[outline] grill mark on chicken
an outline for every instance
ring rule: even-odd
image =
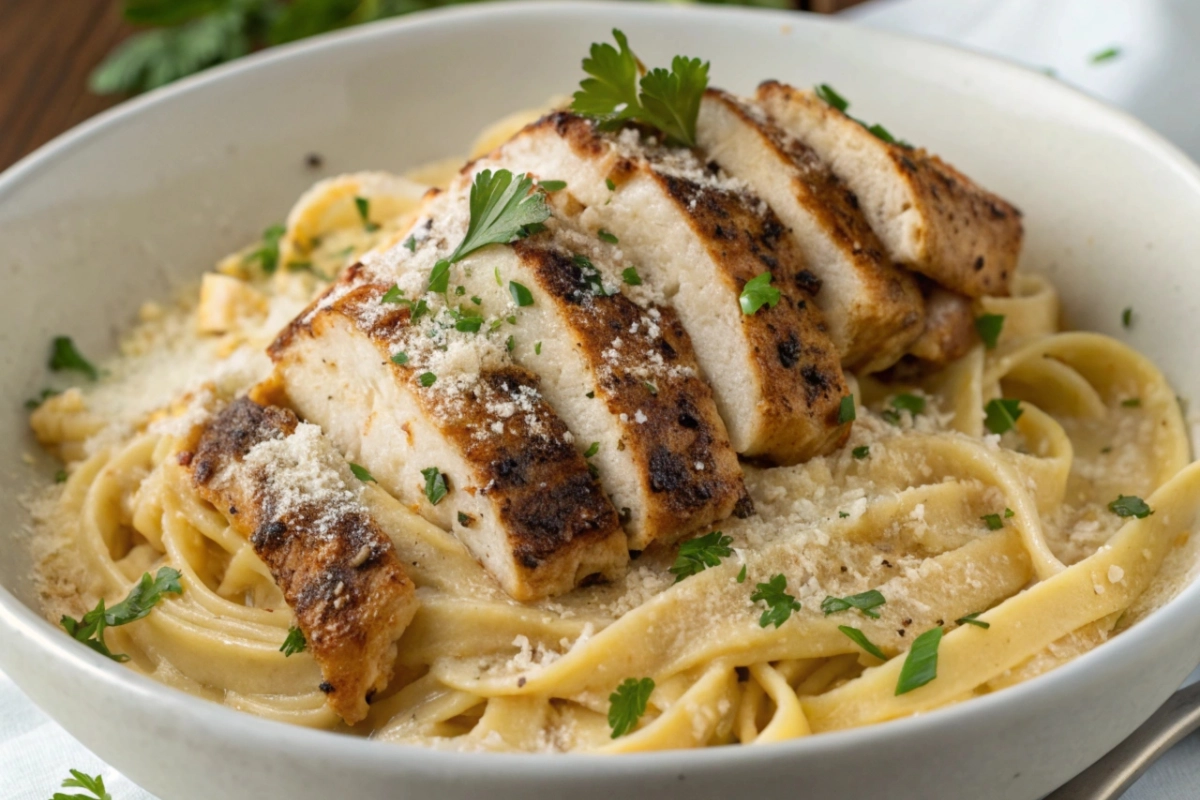
[[[273,472],[242,463],[257,445],[294,436],[299,421],[286,409],[261,406],[244,396],[230,404],[194,435],[194,444],[187,461],[198,493],[218,508],[238,531],[246,535],[268,568],[294,613],[324,678],[321,687],[331,708],[351,725],[365,717],[370,696],[390,682],[399,638],[418,607],[413,585],[398,560],[391,543],[360,503],[343,501],[332,508],[318,498],[284,496],[304,488],[277,486]]]

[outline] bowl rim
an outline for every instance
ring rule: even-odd
[[[1157,638],[1193,604],[1200,604],[1200,580],[1193,579],[1170,600],[1126,631],[1056,669],[1003,690],[913,716],[756,747],[705,748],[624,754],[615,761],[587,753],[545,754],[443,751],[430,748],[402,747],[357,736],[268,720],[173,689],[75,644],[62,631],[0,584],[0,629],[25,639],[39,652],[60,661],[104,690],[126,696],[126,702],[154,702],[156,713],[216,732],[227,739],[272,742],[271,749],[313,752],[348,765],[362,765],[385,774],[418,771],[484,773],[491,778],[549,779],[599,777],[617,771],[653,774],[812,758],[848,747],[880,747],[934,728],[951,728],[974,717],[994,714],[1001,704],[1033,704],[1084,678],[1097,665],[1130,657]],[[388,19],[268,49],[207,70],[119,104],[64,132],[0,173],[0,203],[40,170],[87,141],[135,120],[147,110],[241,75],[346,45],[456,24],[465,16],[477,21],[530,14],[591,17],[600,13],[652,22],[685,13],[711,26],[733,17],[759,17],[764,25],[856,30],[854,35],[889,44],[909,43],[976,69],[992,71],[1018,81],[1041,80],[1036,90],[1086,112],[1088,126],[1125,139],[1156,159],[1200,195],[1200,169],[1182,151],[1138,119],[1075,88],[1012,61],[927,38],[881,30],[843,20],[789,11],[740,7],[633,4],[614,0],[511,0],[478,6],[450,6]]]

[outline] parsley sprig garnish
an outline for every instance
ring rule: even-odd
[[[633,730],[639,720],[645,713],[648,701],[655,688],[655,682],[649,677],[640,679],[627,678],[609,698],[608,722],[612,730],[611,738],[616,739]]]
[[[821,605],[822,610],[826,616],[835,613],[846,611],[852,608],[857,609],[866,616],[877,620],[880,616],[874,609],[885,604],[886,600],[882,593],[873,589],[857,594],[840,598],[827,595]]]
[[[92,380],[96,380],[99,376],[98,370],[78,350],[70,337],[58,336],[53,339],[51,355],[48,364],[50,371],[76,371],[82,373]]]
[[[425,479],[425,494],[430,503],[436,506],[448,493],[448,488],[445,476],[437,467],[430,467],[425,469],[421,470],[421,474]]]
[[[673,59],[670,70],[656,67],[643,75],[644,68],[630,49],[625,34],[616,28],[612,32],[618,47],[605,43],[592,43],[589,57],[583,60],[583,69],[590,76],[581,81],[579,90],[574,94],[571,108],[575,113],[600,120],[609,126],[629,120],[643,123],[662,131],[670,141],[690,147],[696,144],[695,130],[702,97],[708,84],[709,63],[696,58],[677,56]]]
[[[286,657],[303,652],[307,649],[307,640],[302,630],[297,626],[290,627],[287,635],[283,643],[279,649]]]
[[[476,174],[470,192],[470,219],[466,236],[448,259],[452,265],[471,253],[490,244],[507,244],[528,234],[530,226],[541,225],[550,217],[550,211],[546,204],[544,190],[534,190],[533,180],[523,173],[514,177],[509,170],[501,169],[496,171],[484,170]]]
[[[1109,503],[1108,508],[1119,517],[1126,518],[1131,516],[1136,518],[1142,519],[1155,513],[1141,497],[1120,495],[1117,499]]]
[[[103,599],[79,621],[64,615],[61,619],[61,624],[71,636],[99,653],[119,662],[129,661],[129,655],[112,653],[105,643],[103,634],[106,627],[118,627],[145,618],[166,594],[182,594],[180,581],[181,573],[173,568],[164,566],[159,569],[153,579],[147,571],[138,582],[123,601],[107,609]]]
[[[840,400],[837,418],[837,425],[843,425],[856,420],[856,411],[854,397],[853,395],[846,395]]]
[[[1002,434],[1014,428],[1016,422],[1021,416],[1023,412],[1020,406],[1020,401],[1016,399],[994,398],[985,407],[985,427],[994,434]]]
[[[781,299],[781,291],[771,285],[772,277],[771,272],[765,272],[746,282],[739,297],[739,301],[741,309],[745,315],[752,315],[765,305],[773,309]]]
[[[364,467],[356,463],[351,462],[349,465],[352,472],[357,479],[363,482],[376,482],[370,472]]]
[[[895,690],[896,697],[925,685],[935,679],[937,674],[938,649],[944,632],[941,626],[929,630],[917,637],[907,655]]]
[[[270,275],[277,270],[280,254],[280,242],[286,232],[284,225],[274,224],[264,230],[259,245],[243,259],[243,264],[248,265],[257,261],[265,274]]]
[[[975,327],[986,348],[993,349],[997,346],[1003,327],[1005,319],[1004,315],[986,313],[975,319]]]
[[[764,602],[768,607],[762,614],[759,621],[760,626],[765,628],[772,624],[777,628],[789,619],[793,611],[801,610],[801,604],[791,595],[785,592],[787,582],[784,574],[776,574],[766,583],[756,583],[756,590],[751,596],[751,602]]]
[[[73,768],[69,770],[72,777],[64,780],[61,788],[79,788],[88,791],[92,795],[74,794],[68,794],[57,791],[50,800],[113,800],[112,795],[107,792],[102,776],[98,775],[93,777]]]
[[[726,536],[720,531],[714,531],[708,534],[685,542],[681,545],[676,559],[669,571],[676,576],[675,584],[710,567],[716,567],[721,563],[721,559],[732,555],[733,551],[729,546],[733,541],[732,537]]]

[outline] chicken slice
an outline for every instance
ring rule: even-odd
[[[975,323],[974,303],[971,299],[937,286],[930,281],[924,281],[923,286],[926,293],[926,308],[925,327],[920,337],[911,345],[907,354],[889,370],[891,379],[906,380],[920,377],[961,358],[980,342]]]
[[[819,286],[774,214],[759,199],[696,159],[691,151],[658,147],[642,141],[634,128],[615,133],[600,132],[591,121],[559,111],[531,125],[487,158],[489,163],[567,183],[567,189],[554,193],[556,204],[588,232],[618,239],[622,254],[641,280],[672,305],[691,339],[699,365],[711,386],[735,451],[788,465],[829,451],[845,440],[849,427],[837,423],[838,404],[848,391],[836,351],[826,332],[826,324],[812,297]],[[778,302],[744,314],[738,299],[748,282],[768,272]]]
[[[541,396],[535,376],[513,364],[495,337],[461,332],[428,312],[426,303],[389,302],[400,297],[361,264],[351,268],[281,334],[270,350],[286,401],[306,420],[316,422],[346,456],[366,468],[384,489],[433,522],[454,533],[514,599],[531,600],[566,592],[588,576],[616,577],[628,560],[626,542],[616,511],[590,473],[561,419]]]
[[[709,89],[703,99],[697,127],[697,140],[708,156],[729,173],[749,184],[775,211],[790,230],[810,270],[822,281],[817,301],[829,324],[830,336],[839,349],[845,367],[877,372],[897,361],[923,328],[923,305],[915,278],[891,262],[859,209],[854,193],[823,164],[815,152],[770,122],[758,109],[724,92]]]
[[[778,125],[813,149],[859,198],[865,216],[893,260],[961,294],[971,297],[1008,294],[1024,235],[1020,211],[1006,201],[980,187],[944,161],[922,149],[882,141],[852,118],[823,102],[813,93],[769,80],[758,87],[757,101]]]
[[[247,537],[268,568],[293,611],[324,679],[321,685],[330,707],[350,725],[364,718],[372,695],[388,686],[397,654],[397,642],[418,608],[414,587],[396,557],[392,544],[360,502],[361,483],[315,425],[300,424],[292,412],[275,407],[263,407],[244,397],[233,402],[195,432],[191,446],[182,454],[199,493],[222,513],[236,530]]]
[[[669,542],[728,517],[740,500],[749,509],[740,467],[709,388],[700,376],[689,338],[674,310],[623,284],[618,249],[553,217],[546,223],[549,229],[508,246],[487,246],[452,267],[449,279],[450,296],[457,297],[457,314],[476,314],[502,324],[498,332],[515,362],[538,375],[541,394],[565,421],[579,450],[585,453],[625,524],[630,549],[641,550],[655,540]],[[432,201],[417,224],[428,232],[414,248],[396,247],[371,263],[397,276],[415,271],[428,283],[431,268],[465,236],[456,207],[466,207],[472,176],[469,170],[444,194]]]

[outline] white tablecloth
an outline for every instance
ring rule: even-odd
[[[846,14],[863,24],[926,35],[1000,55],[1032,66],[1053,68],[1059,77],[1136,114],[1194,156],[1200,159],[1200,126],[1195,123],[1200,82],[1200,0],[876,0]],[[102,776],[115,800],[155,800],[152,796],[100,761],[33,705],[5,675],[0,672],[0,800],[46,800],[57,790],[71,767]],[[1200,736],[1189,737],[1155,765],[1126,796],[1126,800],[1197,800],[1200,796]],[[1122,56],[1102,65],[1092,65],[1087,56],[1111,46],[1121,47]]]

